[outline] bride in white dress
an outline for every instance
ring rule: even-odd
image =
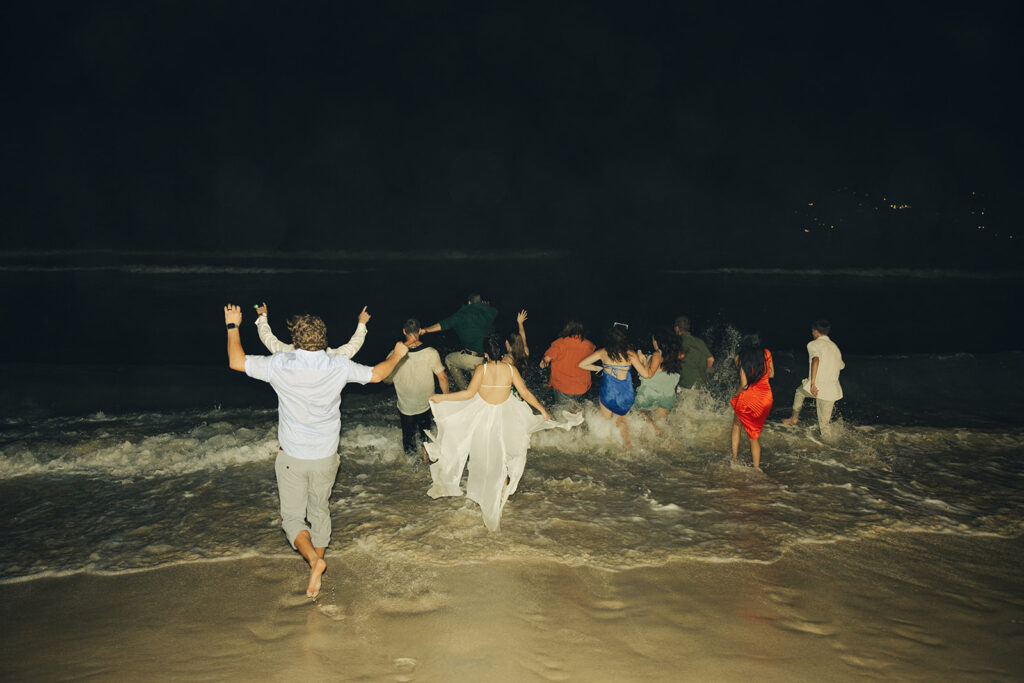
[[[467,496],[480,505],[485,525],[492,531],[498,530],[502,508],[510,495],[515,492],[525,467],[527,450],[532,432],[556,427],[567,429],[582,423],[582,415],[565,414],[570,420],[564,423],[554,422],[549,414],[525,385],[519,372],[509,364],[500,360],[506,352],[501,336],[492,334],[484,339],[485,362],[477,367],[466,390],[447,394],[433,394],[429,398],[437,429],[436,434],[429,434],[425,448],[431,463],[430,470],[433,483],[427,493],[433,498],[464,495],[460,484],[468,460]],[[512,395],[512,386],[523,400]],[[529,406],[538,410],[541,415],[534,415]]]

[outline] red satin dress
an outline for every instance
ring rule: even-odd
[[[752,439],[758,438],[773,405],[773,398],[769,382],[768,371],[771,364],[771,355],[769,350],[765,349],[765,374],[753,385],[744,390],[738,395],[731,399],[732,407],[742,423],[748,435]]]

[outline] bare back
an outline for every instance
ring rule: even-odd
[[[511,392],[512,380],[512,370],[506,362],[486,362],[481,365],[481,383],[478,389],[478,393],[485,402],[492,404],[499,404],[507,400]]]

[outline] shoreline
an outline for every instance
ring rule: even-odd
[[[866,677],[1014,680],[1024,668],[1024,601],[1016,584],[1024,553],[1020,539],[889,533],[877,537],[826,544],[800,544],[772,563],[675,560],[661,566],[611,570],[532,560],[501,559],[483,563],[442,565],[355,548],[329,555],[322,596],[314,603],[303,595],[308,570],[298,557],[195,562],[118,575],[79,574],[0,584],[0,613],[5,623],[0,678],[46,680],[69,678],[227,679],[400,680],[739,680],[755,675],[764,680],[851,680]]]

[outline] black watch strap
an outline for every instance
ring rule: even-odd
[[[224,326],[227,330],[236,329],[238,326],[234,323],[228,323]]]

